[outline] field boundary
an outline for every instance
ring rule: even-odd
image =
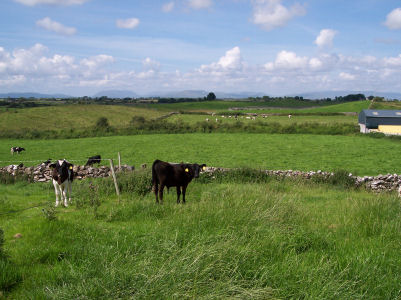
[[[355,176],[350,173],[347,175],[354,183],[355,188],[363,186],[367,189],[378,192],[398,190],[401,189],[401,174],[391,174],[372,176]],[[8,174],[11,176],[25,176],[34,182],[47,182],[51,180],[51,169],[43,163],[37,166],[25,167],[18,165],[11,165],[0,168],[0,174]],[[268,175],[283,178],[300,178],[306,180],[315,180],[323,182],[327,181],[336,174],[333,172],[326,172],[321,170],[315,171],[283,170],[261,170],[253,169]],[[89,166],[75,165],[73,170],[75,179],[80,179],[110,177],[113,173],[110,167],[106,166],[95,167]],[[217,167],[206,167],[205,173],[212,179],[214,174],[218,172],[223,173],[238,170],[234,169]],[[115,172],[133,172],[136,166],[122,165],[113,167]],[[142,169],[146,168],[146,164],[142,164]]]

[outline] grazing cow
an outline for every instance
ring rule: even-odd
[[[51,162],[51,158],[48,159],[48,160],[41,163],[41,165],[46,166],[50,164]]]
[[[186,164],[182,163],[178,164],[172,164],[158,160],[155,160],[152,166],[152,180],[153,188],[156,198],[156,203],[159,203],[159,197],[160,199],[160,203],[163,203],[163,190],[166,185],[167,189],[175,185],[177,193],[177,203],[180,203],[180,196],[182,190],[183,198],[183,203],[185,203],[185,195],[187,186],[191,182],[193,178],[198,178],[200,171],[204,170],[206,166],[205,164],[200,165],[196,164]]]
[[[87,163],[86,162],[85,166],[91,166],[96,163],[99,164],[100,164],[101,160],[101,156],[99,155],[94,155],[96,156],[89,157]]]
[[[291,118],[293,116],[290,114],[289,113],[288,118]]]
[[[16,152],[18,154],[23,151],[25,151],[25,149],[21,147],[11,147],[10,151],[13,156],[14,152]]]
[[[57,207],[59,204],[59,199],[61,194],[61,203],[66,207],[68,206],[67,197],[67,193],[70,203],[71,201],[71,185],[73,180],[74,174],[73,169],[73,165],[64,159],[65,160],[59,160],[53,163],[48,166],[53,169],[52,172],[53,185],[54,185],[56,197],[56,202],[55,206]]]

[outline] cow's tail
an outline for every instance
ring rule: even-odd
[[[158,184],[158,181],[156,172],[155,167],[158,162],[159,162],[161,161],[157,159],[157,160],[154,161],[152,165],[152,185],[155,186]]]

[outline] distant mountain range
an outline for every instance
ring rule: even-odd
[[[30,92],[25,92],[21,93],[17,92],[12,92],[14,93],[0,93],[0,98],[6,98],[10,97],[11,98],[21,98],[19,97],[28,98],[67,98],[71,97],[71,96],[64,94],[46,94]]]
[[[202,90],[187,90],[168,92],[155,92],[144,94],[138,94],[129,90],[107,90],[101,91],[91,97],[99,97],[106,96],[110,98],[129,98],[150,97],[173,98],[205,98],[210,91]],[[286,96],[301,96],[307,99],[316,99],[331,98],[333,99],[337,96],[343,96],[360,93],[366,96],[370,96],[370,95],[383,97],[387,99],[397,99],[401,100],[401,93],[393,92],[358,91],[320,91],[318,92],[306,92],[293,94],[289,94]],[[0,93],[0,98],[18,98],[22,97],[27,98],[70,98],[73,97],[65,94],[46,94],[30,92],[26,92],[20,93],[16,92],[14,93]],[[213,91],[218,99],[241,99],[251,97],[261,97],[269,94],[261,92],[234,92],[236,93],[219,92]]]
[[[135,98],[140,97],[138,94],[132,91],[126,90],[104,90],[106,91],[101,91],[92,96],[95,97],[99,97],[106,96],[109,98]]]

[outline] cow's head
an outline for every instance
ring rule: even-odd
[[[195,163],[196,164],[185,164],[184,167],[185,172],[189,174],[191,176],[195,178],[198,178],[201,171],[204,171],[206,167],[206,164],[204,164],[200,165]]]
[[[65,160],[59,160],[55,163],[53,163],[49,165],[49,167],[56,170],[58,177],[64,179],[64,180],[68,178],[71,182],[73,179],[73,164],[72,164]]]

